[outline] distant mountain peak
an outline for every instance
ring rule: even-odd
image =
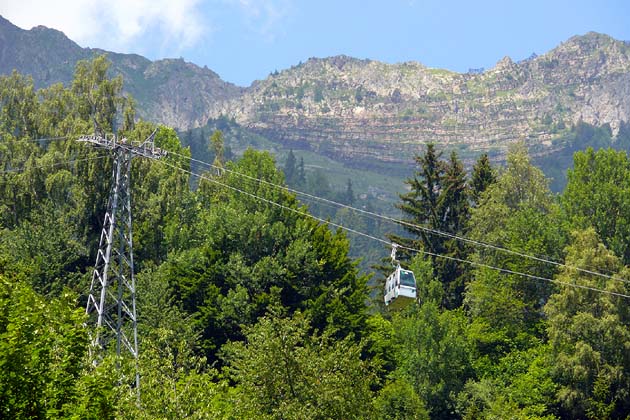
[[[601,33],[593,31],[590,31],[585,34],[581,35],[576,35],[569,38],[566,42],[569,43],[609,43],[617,41],[612,37],[606,34]]]
[[[512,68],[515,64],[513,60],[508,56],[506,56],[497,62],[494,68],[497,70],[501,70],[508,69]]]
[[[570,38],[549,52],[571,50],[580,53],[587,53],[606,48],[614,47],[616,45],[622,45],[623,42],[616,40],[608,35],[595,32],[589,32],[583,35],[577,35]]]
[[[82,48],[60,31],[39,25],[29,30],[23,30],[0,16],[0,74],[9,74],[14,69],[32,76],[36,87],[45,87],[56,82],[61,82],[67,85],[72,79],[77,61],[90,58],[104,53],[112,63],[112,74],[123,74],[125,91],[132,94],[138,102],[138,113],[145,118],[168,125],[180,128],[187,128],[205,124],[210,114],[215,112],[218,104],[241,94],[242,89],[224,81],[213,71],[185,61],[181,58],[169,58],[153,62],[137,54],[123,54],[107,51],[97,48]]]
[[[542,153],[563,146],[556,143],[559,131],[581,121],[595,125],[609,125],[613,133],[630,120],[630,45],[604,34],[590,32],[569,39],[548,52],[515,63],[510,57],[503,57],[491,70],[462,73],[427,66],[415,61],[394,64],[342,55],[309,59],[305,62],[277,72],[245,89],[226,82],[211,70],[175,57],[152,61],[138,55],[107,52],[113,72],[124,76],[124,88],[135,97],[141,117],[183,129],[205,125],[209,118],[229,117],[254,132],[296,148],[301,147],[342,160],[368,159],[391,162],[409,162],[422,144],[430,142],[462,150],[497,150],[514,141],[525,138]],[[33,77],[37,86],[70,81],[77,61],[106,51],[80,47],[58,31],[40,26],[25,32],[0,16],[0,73],[9,74],[14,68]]]

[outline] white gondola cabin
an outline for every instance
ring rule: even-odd
[[[396,269],[387,279],[385,283],[385,287],[384,302],[392,309],[399,309],[416,300],[417,294],[415,277],[413,271],[402,269],[398,264]]]

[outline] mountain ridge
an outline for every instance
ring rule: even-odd
[[[479,74],[461,73],[427,67],[417,62],[387,64],[372,60],[362,60],[339,56],[321,59],[313,58],[302,64],[272,75],[247,89],[243,96],[225,105],[221,112],[254,131],[286,144],[306,145],[313,150],[350,160],[363,156],[392,161],[409,161],[419,144],[434,142],[443,146],[482,151],[505,149],[505,144],[523,139],[535,146],[561,147],[552,143],[563,128],[583,121],[598,126],[608,124],[615,135],[630,116],[630,53],[627,44],[602,34],[590,33],[574,37],[545,54],[515,63],[508,57],[501,59],[494,67]]]
[[[112,63],[111,72],[114,76],[120,74],[124,77],[124,90],[137,100],[139,115],[147,119],[180,128],[189,128],[206,122],[216,103],[241,93],[242,88],[224,81],[213,70],[186,62],[182,59],[164,59],[152,61],[138,54],[125,54],[107,51],[99,48],[82,48],[60,31],[39,25],[29,30],[20,29],[0,15],[0,74],[9,74],[15,69],[21,73],[31,75],[36,88],[43,87],[60,82],[66,85],[72,81],[76,62],[102,54],[106,54]]]
[[[593,32],[572,37],[546,53],[516,62],[506,55],[492,69],[465,73],[429,67],[416,61],[392,64],[342,55],[320,58],[313,58],[242,87],[223,81],[213,70],[177,59],[150,60],[136,54],[121,54],[94,48],[81,48],[59,31],[41,26],[28,30],[20,29],[0,16],[0,73],[8,74],[13,68],[31,75],[37,87],[57,82],[70,83],[76,61],[106,53],[112,62],[112,74],[123,74],[126,91],[137,99],[139,116],[183,130],[203,126],[211,119],[228,117],[255,133],[292,148],[305,149],[346,162],[368,162],[409,163],[422,144],[433,142],[444,148],[457,149],[464,155],[488,152],[501,155],[509,143],[523,139],[538,154],[545,155],[566,147],[560,140],[564,131],[582,121],[599,127],[609,125],[613,136],[630,118],[630,44]]]

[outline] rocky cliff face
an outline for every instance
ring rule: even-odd
[[[147,61],[146,65],[133,70],[134,75],[124,76],[126,89],[138,100],[141,115],[147,119],[177,128],[184,129],[201,126],[205,124],[210,116],[220,114],[221,104],[242,94],[243,89],[220,79],[218,75],[209,69],[200,67],[180,59],[166,59],[153,62]],[[115,68],[121,67],[114,61]]]
[[[584,36],[572,38],[547,54],[517,63],[506,57],[493,68],[480,74],[463,74],[429,68],[414,62],[390,65],[379,62],[340,56],[323,59],[313,59],[254,84],[241,97],[225,104],[219,111],[257,132],[296,147],[307,147],[334,157],[351,160],[367,158],[395,162],[408,162],[421,144],[429,142],[470,151],[504,150],[507,143],[522,139],[538,147],[538,153],[545,153],[563,146],[554,142],[557,132],[581,120],[594,125],[609,124],[614,134],[622,121],[630,121],[630,46],[604,35],[590,33]]]
[[[572,38],[546,54],[516,63],[507,57],[485,72],[463,74],[426,67],[416,62],[391,64],[342,56],[320,59],[314,58],[243,88],[222,81],[215,72],[180,60],[167,59],[153,62],[137,55],[109,53],[113,73],[124,75],[125,90],[137,98],[139,113],[144,118],[183,129],[201,126],[210,118],[231,117],[250,130],[291,147],[310,149],[337,159],[352,161],[409,162],[423,143],[430,142],[465,152],[489,151],[501,154],[510,142],[525,139],[541,155],[564,148],[558,140],[563,130],[580,121],[599,126],[608,124],[615,134],[622,123],[630,121],[630,45],[601,34],[590,33]],[[105,51],[81,48],[60,32],[42,27],[25,31],[0,18],[0,73],[8,74],[14,69],[32,75],[37,86],[71,81],[75,62]]]
[[[111,70],[113,75],[122,74],[124,79],[124,90],[132,95],[138,102],[139,115],[147,119],[183,129],[204,125],[210,116],[219,112],[218,104],[241,95],[243,89],[224,81],[213,71],[185,62],[181,59],[166,59],[153,62],[139,55],[113,53],[98,49],[82,48],[68,38],[61,32],[41,26],[36,27],[28,31],[18,28],[0,16],[0,74],[9,74],[15,69],[24,74],[32,75],[36,87],[44,87],[57,82],[71,83],[77,60],[88,59],[100,54],[106,54],[112,62]]]

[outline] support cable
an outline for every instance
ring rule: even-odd
[[[96,156],[85,158],[70,160],[50,164],[38,165],[4,170],[0,170],[0,174],[20,173],[24,172],[28,170],[37,169],[45,169],[63,166],[79,162],[83,162],[101,159],[108,157],[105,155],[99,155],[101,156]]]
[[[335,223],[284,205],[238,188],[221,182],[213,178],[185,169],[161,160],[161,163],[172,168],[193,176],[203,179],[253,198],[315,220],[322,223],[336,227],[345,231],[371,239],[382,243],[391,246],[391,242],[387,240]],[[630,295],[596,288],[594,287],[565,282],[554,279],[497,267],[491,265],[449,256],[404,246],[398,245],[399,248],[413,252],[467,264],[483,268],[491,269],[506,274],[522,276],[530,279],[543,281],[571,287],[583,289],[619,297],[630,299]],[[565,266],[568,269],[573,267]]]
[[[612,280],[630,284],[630,280],[591,270],[568,265],[558,261],[553,260],[548,257],[542,257],[528,254],[518,251],[488,243],[453,234],[391,217],[370,211],[358,208],[294,189],[289,187],[277,184],[229,169],[225,168],[221,168],[224,172],[235,174],[251,180],[256,181],[303,196],[339,207],[348,209],[360,213],[369,217],[373,220],[380,219],[403,226],[409,227],[429,233],[453,239],[473,245],[482,247],[547,264],[553,265],[560,268],[566,268],[576,270],[582,273],[588,274]],[[190,157],[189,160],[215,168],[219,168],[213,164]],[[188,157],[171,151],[170,154],[188,158]]]
[[[70,136],[58,136],[56,137],[47,137],[34,139],[22,138],[16,137],[18,138],[12,138],[12,141],[17,142],[39,142],[56,141],[60,140],[69,139],[72,137]],[[1,137],[0,141],[6,139],[6,137]]]

